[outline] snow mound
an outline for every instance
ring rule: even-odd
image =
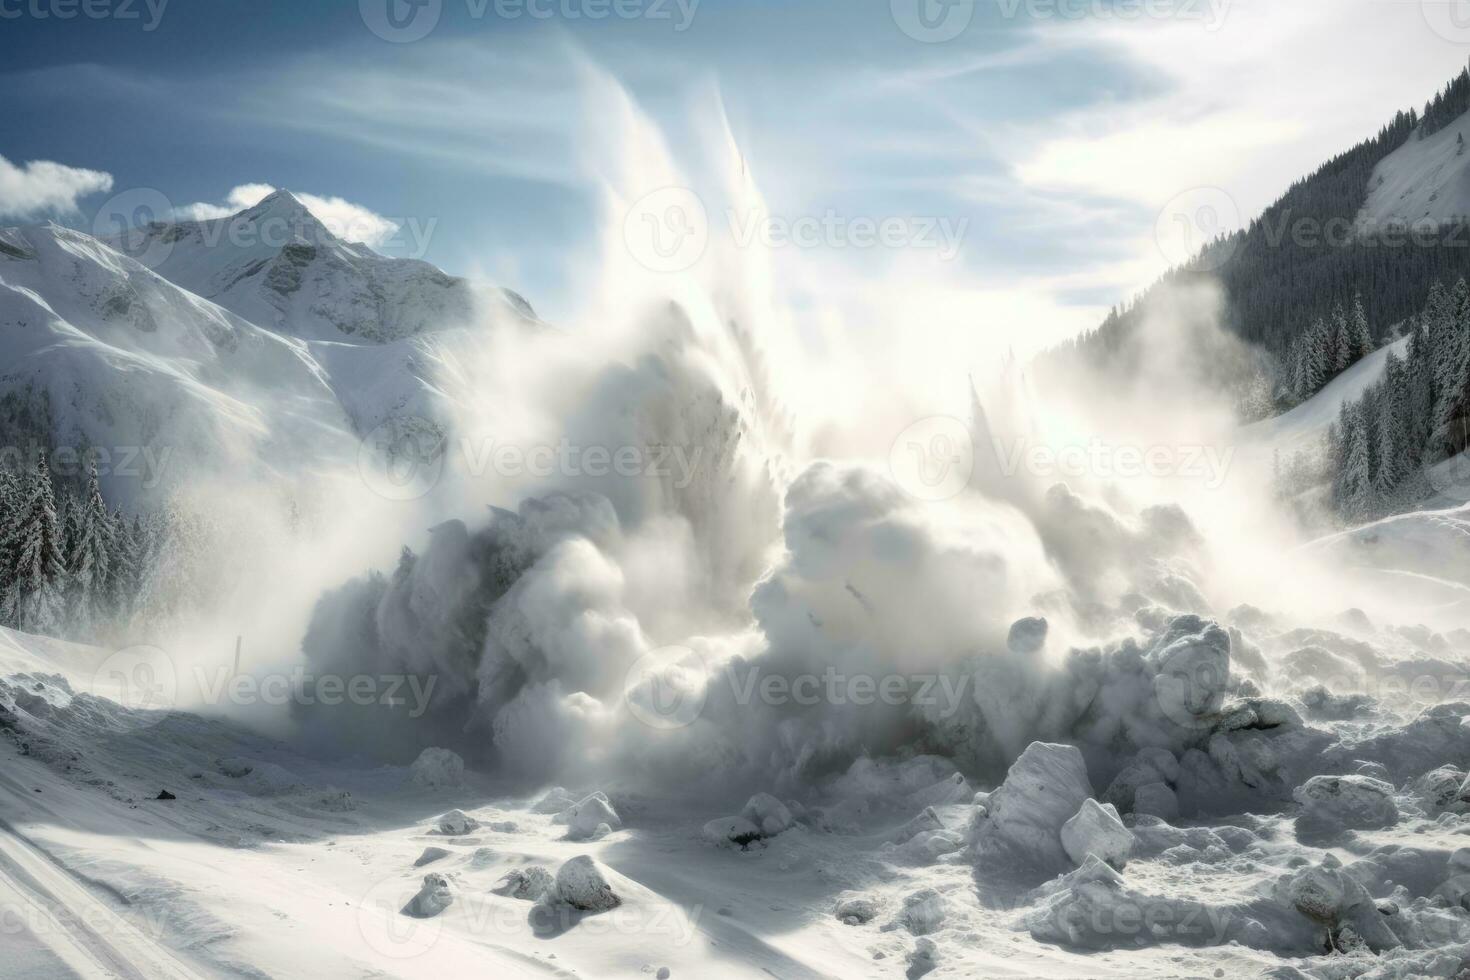
[[[621,820],[604,793],[596,792],[556,816],[557,822],[565,824],[568,828],[567,837],[573,840],[587,840],[596,838],[622,826]],[[599,833],[600,828],[607,828]]]
[[[530,901],[538,901],[556,889],[556,879],[546,868],[533,865],[525,868],[513,869],[501,878],[491,889],[493,893],[512,898]]]
[[[463,759],[456,753],[445,748],[431,747],[423,750],[410,767],[410,779],[416,785],[427,789],[456,788],[462,786],[465,766]]]
[[[740,815],[759,828],[762,835],[768,837],[779,835],[794,826],[795,820],[790,809],[778,799],[767,793],[758,793],[750,798]]]
[[[533,812],[540,814],[559,814],[576,805],[578,799],[565,788],[559,786],[550,788],[533,807]]]
[[[1100,804],[1094,799],[1087,799],[1074,816],[1063,825],[1060,836],[1064,850],[1074,863],[1081,866],[1089,855],[1095,855],[1119,871],[1125,866],[1134,846],[1135,840],[1133,833],[1124,826],[1115,807],[1111,804]]]
[[[621,905],[621,900],[615,892],[600,868],[590,856],[580,855],[564,863],[558,870],[555,877],[555,896],[562,903],[580,911],[591,912],[604,912]]]
[[[874,920],[881,911],[881,903],[872,896],[860,893],[844,893],[837,898],[833,915],[844,924],[855,926],[865,924]]]
[[[453,903],[453,896],[450,890],[448,880],[443,874],[429,873],[424,877],[421,889],[402,910],[403,914],[417,918],[429,918],[437,915]]]
[[[907,895],[894,921],[885,928],[890,930],[901,928],[916,936],[922,936],[937,931],[948,918],[948,903],[942,894],[933,888],[926,888]]]
[[[415,860],[414,865],[415,868],[430,864],[449,856],[451,852],[444,848],[436,846],[430,846],[425,848],[419,857]]]
[[[439,833],[449,836],[462,836],[468,834],[479,827],[479,822],[458,809],[454,809],[440,816],[436,821],[436,828]]]
[[[1043,870],[1056,870],[1071,865],[1060,838],[1062,827],[1093,794],[1081,752],[1074,746],[1033,741],[1011,766],[1001,786],[988,797],[987,814],[977,818],[973,838],[977,855],[1009,854]]]
[[[1371,777],[1358,775],[1321,775],[1310,778],[1293,795],[1303,808],[1298,820],[1298,829],[1318,833],[1331,833],[1352,829],[1375,829],[1395,825],[1399,819],[1399,811],[1394,799],[1394,789],[1391,784]]]

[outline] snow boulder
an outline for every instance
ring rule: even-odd
[[[922,812],[912,818],[888,835],[887,840],[896,844],[903,844],[920,834],[946,830],[945,826],[933,807],[926,807]]]
[[[455,752],[443,748],[431,747],[423,750],[411,765],[409,773],[410,779],[415,785],[428,789],[453,788],[461,786],[463,782],[464,766],[463,759]]]
[[[414,861],[414,867],[420,867],[437,861],[449,856],[450,852],[444,848],[435,846],[425,847],[419,858]]]
[[[621,900],[614,891],[601,869],[590,856],[581,855],[571,859],[562,865],[555,876],[555,896],[559,901],[572,908],[586,912],[604,912],[621,905]]]
[[[948,910],[947,903],[942,894],[932,888],[926,888],[908,895],[904,900],[902,907],[894,921],[886,928],[890,929],[903,928],[913,935],[918,936],[926,935],[939,929],[947,918]]]
[[[834,910],[834,916],[845,924],[854,926],[868,923],[877,917],[880,911],[880,904],[876,898],[860,893],[844,893],[838,897]]]
[[[557,816],[557,822],[566,824],[568,828],[567,837],[574,840],[586,840],[596,838],[600,825],[606,824],[610,830],[622,827],[621,819],[611,805],[605,794],[597,792],[577,803]]]
[[[1394,787],[1386,782],[1362,775],[1320,775],[1313,777],[1297,788],[1293,795],[1303,808],[1297,820],[1298,830],[1313,833],[1333,833],[1350,829],[1373,829],[1391,826],[1398,822],[1399,812],[1394,799]]]
[[[512,898],[536,902],[555,890],[556,880],[550,872],[543,867],[533,865],[523,868],[513,869],[501,878],[491,889],[493,893]]]
[[[403,914],[417,918],[429,918],[439,914],[453,902],[453,896],[450,890],[448,880],[443,874],[429,873],[424,877],[421,889],[402,910]]]
[[[1153,683],[1156,701],[1163,715],[1178,725],[1190,728],[1201,727],[1207,718],[1218,712],[1223,704],[1230,678],[1230,638],[1227,632],[1214,623],[1206,623],[1198,632],[1178,637],[1153,654],[1152,659],[1157,668]]]
[[[1063,826],[1093,794],[1081,752],[1074,746],[1033,741],[1011,766],[1001,786],[990,794],[986,806],[988,814],[978,818],[974,826],[974,840],[977,856],[1009,855],[1047,872],[1071,866],[1060,836]]]
[[[1036,653],[1044,647],[1048,632],[1048,621],[1041,617],[1027,617],[1015,621],[1010,627],[1007,640],[1008,650],[1019,656],[1028,656]]]
[[[743,849],[747,849],[753,844],[760,842],[763,838],[759,828],[749,820],[742,816],[721,817],[709,821],[702,827],[702,838],[716,846]]]
[[[1101,804],[1090,798],[1084,802],[1075,815],[1063,825],[1060,836],[1063,847],[1069,858],[1080,867],[1089,854],[1095,855],[1119,871],[1125,866],[1135,843],[1134,835],[1122,822],[1116,809],[1112,804]]]
[[[778,799],[767,793],[758,793],[749,799],[740,815],[759,828],[763,836],[770,837],[775,836],[789,829],[796,823],[790,809]]]
[[[447,811],[436,820],[436,828],[438,832],[447,836],[462,836],[468,834],[479,827],[479,822],[458,809]]]

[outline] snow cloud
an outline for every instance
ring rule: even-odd
[[[77,211],[77,200],[95,193],[109,191],[113,185],[113,176],[105,172],[73,167],[50,161],[31,161],[19,167],[0,155],[0,216],[26,218],[45,213],[72,213]]]
[[[320,196],[308,193],[292,192],[335,236],[350,242],[359,242],[372,246],[382,245],[389,241],[399,229],[399,224],[365,207],[335,196]],[[201,202],[176,209],[178,217],[191,220],[209,220],[227,217],[253,206],[278,189],[266,183],[249,183],[235,186],[227,195],[224,204]]]

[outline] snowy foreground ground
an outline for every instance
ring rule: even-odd
[[[135,712],[93,691],[102,651],[0,631],[0,977],[193,976],[932,977],[1454,977],[1470,962],[1470,670],[1464,634],[1381,627],[1354,616],[1316,628],[1283,627],[1244,607],[1222,628],[1188,615],[1158,622],[1145,651],[1160,703],[1180,724],[1197,726],[1196,749],[1139,751],[1106,785],[1093,785],[1076,747],[1035,742],[1021,754],[1000,786],[975,786],[938,757],[859,763],[812,800],[784,802],[761,793],[739,810],[621,794],[609,786],[504,788],[433,749],[411,767],[328,766],[234,725],[182,712]],[[1375,697],[1334,694],[1318,684],[1352,672]]]

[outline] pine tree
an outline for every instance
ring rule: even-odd
[[[1310,397],[1322,388],[1330,377],[1328,344],[1330,333],[1326,323],[1319,319],[1303,337],[1301,379],[1302,383],[1303,399]]]
[[[21,629],[28,632],[54,635],[61,625],[66,572],[61,528],[57,519],[52,481],[44,452],[40,456],[30,481],[20,520],[13,529],[8,549],[12,566],[8,578],[11,584],[4,601],[10,619]]]
[[[87,484],[84,497],[69,508],[75,529],[69,560],[70,603],[73,614],[73,625],[83,636],[90,636],[97,623],[105,619],[109,605],[108,586],[112,553],[115,546],[112,518],[103,499],[95,465],[89,467]]]
[[[1408,391],[1404,382],[1405,366],[1397,354],[1390,352],[1385,363],[1383,379],[1380,385],[1377,439],[1377,470],[1374,489],[1381,499],[1389,499],[1411,471],[1408,422]]]
[[[1330,333],[1326,334],[1326,381],[1344,370],[1352,363],[1352,341],[1346,315],[1341,304],[1337,303],[1332,312]]]
[[[1344,459],[1341,488],[1341,503],[1343,511],[1351,516],[1362,517],[1372,511],[1374,491],[1374,475],[1372,461],[1372,435],[1375,420],[1371,411],[1371,402],[1366,399],[1348,410],[1351,420],[1350,427],[1345,433]]]
[[[1361,294],[1355,292],[1349,330],[1350,361],[1356,362],[1374,351],[1375,345],[1363,306]]]

